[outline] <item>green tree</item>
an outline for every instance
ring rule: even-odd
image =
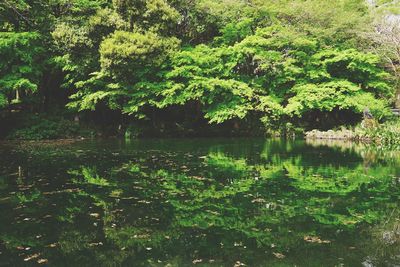
[[[0,56],[2,59],[0,63],[0,105],[4,106],[11,103],[21,102],[37,91],[40,83],[41,73],[43,66],[42,57],[44,49],[40,40],[41,36],[39,33],[33,32],[25,32],[21,33],[9,32],[2,32],[0,35]]]

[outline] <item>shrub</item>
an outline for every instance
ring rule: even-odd
[[[400,148],[400,119],[395,119],[397,120],[388,121],[376,127],[371,128],[361,127],[356,127],[356,133],[357,139],[364,140],[366,139],[381,146],[392,148]]]
[[[72,121],[65,119],[61,117],[44,117],[40,115],[32,115],[30,116],[26,116],[12,132],[8,134],[7,139],[30,140],[58,139],[65,138],[70,138],[80,136],[89,136],[90,132],[81,128],[79,125]]]

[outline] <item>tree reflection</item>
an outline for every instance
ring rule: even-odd
[[[125,160],[109,166],[90,165],[69,169],[67,180],[61,189],[46,191],[39,185],[20,188],[11,199],[0,202],[6,214],[0,220],[2,227],[0,235],[5,252],[8,258],[28,257],[34,253],[38,253],[55,265],[66,265],[63,259],[68,259],[68,264],[81,265],[103,265],[107,266],[130,265],[140,266],[173,264],[182,265],[193,262],[214,265],[233,265],[238,261],[251,265],[284,261],[288,264],[314,264],[323,263],[336,264],[334,257],[324,258],[325,255],[352,255],[348,248],[362,241],[356,239],[360,232],[365,231],[362,238],[374,240],[388,231],[397,235],[398,223],[391,212],[398,203],[400,195],[396,175],[398,169],[393,164],[379,163],[380,159],[370,161],[369,168],[365,169],[366,154],[352,154],[353,148],[331,148],[323,144],[311,144],[324,149],[304,150],[304,144],[280,142],[267,143],[257,157],[243,157],[213,149],[205,156],[197,157],[189,156],[196,163],[184,162],[174,154],[159,157],[156,164],[153,157]],[[325,157],[335,158],[338,153],[347,154],[351,162],[336,162],[332,164]],[[11,192],[6,180],[2,178],[0,192]],[[373,254],[369,248],[358,252],[367,260]],[[310,251],[312,258],[301,257],[303,251]],[[397,241],[392,244],[385,244],[385,252],[388,246],[399,246]]]

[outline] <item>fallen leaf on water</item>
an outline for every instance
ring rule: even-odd
[[[30,255],[23,260],[25,261],[29,261],[33,259],[37,258],[41,255],[40,254],[36,254],[38,253]]]
[[[141,190],[142,189],[144,188],[140,186],[133,186],[132,188]]]
[[[100,214],[98,213],[90,213],[89,215],[92,217],[98,218],[99,216],[100,218]]]
[[[138,234],[140,235],[135,234],[133,237],[134,238],[143,239],[147,239],[151,236],[148,234]]]
[[[208,179],[200,176],[191,176],[192,178],[197,180],[202,181],[203,181]]]
[[[254,199],[250,202],[255,203],[263,203],[267,202],[263,199],[261,198],[258,198]]]
[[[48,263],[48,260],[46,259],[40,259],[36,262],[40,264]]]
[[[142,203],[149,204],[151,203],[151,201],[141,200],[139,201],[138,202],[138,203]]]
[[[103,245],[103,243],[101,242],[93,242],[95,243],[90,243],[89,245],[90,247]]]
[[[322,240],[318,237],[314,236],[305,236],[304,239],[304,241],[312,243],[324,244],[328,244],[332,242],[328,240]]]
[[[285,255],[280,253],[277,253],[273,252],[273,255],[279,259],[281,259],[285,258]]]

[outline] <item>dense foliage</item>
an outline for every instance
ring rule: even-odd
[[[356,138],[363,140],[363,139],[373,143],[380,147],[394,149],[400,149],[400,120],[394,120],[392,121],[388,121],[376,127],[369,127],[371,128],[363,127],[357,127],[355,130]]]
[[[398,18],[395,1],[386,1],[370,5],[362,0],[341,0],[334,3],[326,0],[293,1],[231,0],[144,0],[136,1],[84,0],[62,1],[5,0],[0,5],[0,108],[7,110],[46,112],[56,109],[69,109],[72,113],[88,121],[115,124],[115,128],[126,128],[133,123],[149,122],[156,128],[173,126],[196,128],[209,124],[223,124],[238,130],[246,125],[254,128],[270,130],[282,129],[292,125],[308,128],[328,128],[342,124],[352,124],[358,121],[363,110],[368,107],[376,118],[383,119],[387,116],[398,85],[398,57],[395,40],[399,33],[395,27],[382,33],[383,26]]]

